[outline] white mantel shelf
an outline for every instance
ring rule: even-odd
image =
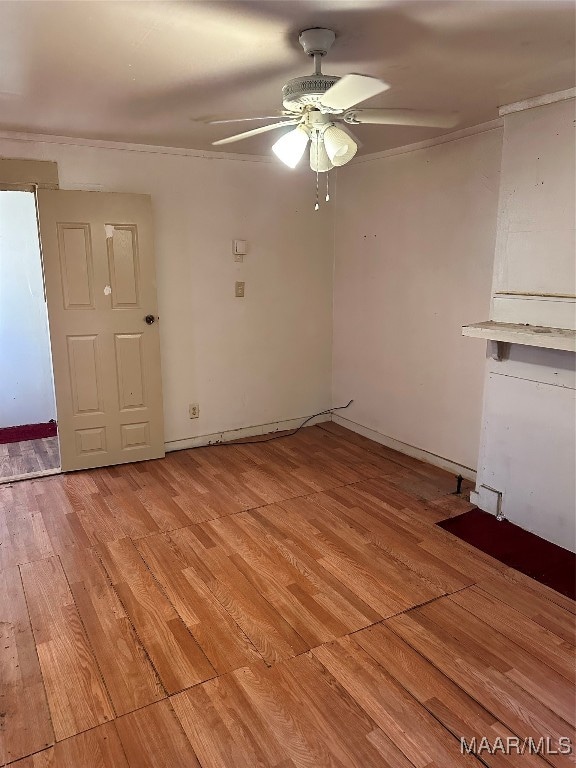
[[[576,352],[576,331],[572,330],[540,326],[507,323],[492,321],[487,321],[468,325],[462,327],[462,335],[511,344],[517,344]]]

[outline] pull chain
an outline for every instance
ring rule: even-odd
[[[329,172],[326,172],[326,195],[325,199],[327,203],[330,199],[329,188]]]
[[[313,210],[318,211],[319,209],[319,173],[317,169],[316,171],[316,198],[315,209]]]

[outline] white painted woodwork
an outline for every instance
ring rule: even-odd
[[[0,190],[4,187],[8,189],[31,185],[35,185],[39,188],[57,189],[59,184],[57,163],[52,161],[21,158],[10,158],[0,157]]]
[[[576,144],[574,134],[575,100],[571,98],[546,105],[508,114],[505,118],[497,240],[496,247],[491,320],[557,327],[575,328],[574,300],[576,296],[576,249],[575,226],[576,196]]]
[[[507,362],[492,364],[499,367],[499,373],[489,372],[487,377],[482,434],[483,443],[478,472],[479,505],[487,511],[493,511],[491,505],[485,506],[486,496],[481,491],[481,486],[485,485],[502,493],[502,512],[507,519],[563,547],[574,551],[576,547],[576,485],[574,481],[574,469],[576,465],[576,438],[574,426],[576,422],[576,399],[574,389],[508,375]],[[533,354],[545,355],[549,350],[531,350]],[[574,354],[564,352],[566,356],[574,358]]]
[[[479,506],[488,511],[492,508],[481,491],[483,485],[502,492],[502,511],[509,520],[563,547],[576,551],[574,470],[576,459],[576,357],[574,351],[574,284],[576,263],[573,244],[576,176],[574,138],[574,97],[559,101],[542,99],[542,105],[505,114],[503,157],[491,323],[479,324],[491,328],[471,332],[511,341],[522,337],[522,344],[511,344],[508,357],[500,361],[487,359],[481,442],[477,481]],[[502,328],[505,322],[547,327],[546,334],[533,327],[497,333],[493,327]],[[528,346],[531,338],[539,346]],[[551,344],[562,349],[544,348]]]
[[[41,237],[46,283],[62,463],[63,471],[156,458],[164,455],[163,418],[158,322],[148,326],[143,319],[148,314],[157,316],[156,284],[150,197],[143,195],[74,191],[40,191],[38,196]]]
[[[499,115],[504,116],[508,114],[551,104],[556,102],[576,98],[576,88],[569,88],[557,92],[538,95],[521,101],[499,106]]]
[[[528,322],[532,325],[576,330],[576,298],[568,296],[545,296],[515,295],[507,293],[502,293],[493,297],[492,305],[493,309],[493,316],[498,318],[500,322],[523,324]]]
[[[563,329],[538,326],[529,326],[491,321],[463,326],[461,335],[465,336],[523,345],[576,352],[576,331]]]

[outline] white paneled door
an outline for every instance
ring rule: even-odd
[[[39,217],[52,352],[62,470],[66,471],[157,458],[164,455],[163,419],[159,338],[151,206],[150,198],[145,195],[76,191],[38,190]]]

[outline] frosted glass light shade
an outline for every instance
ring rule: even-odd
[[[334,167],[327,153],[324,143],[321,138],[314,138],[311,140],[310,151],[310,167],[313,171],[326,172],[330,170]]]
[[[327,154],[330,160],[334,166],[342,166],[351,160],[357,152],[357,145],[348,133],[334,125],[329,125],[324,131],[322,135]]]
[[[295,129],[284,135],[272,146],[272,150],[281,161],[291,168],[295,168],[302,157],[306,148],[309,138],[307,131],[303,126],[299,125]]]

